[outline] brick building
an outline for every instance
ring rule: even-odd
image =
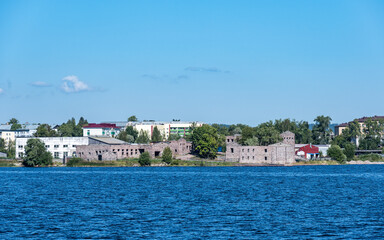
[[[152,158],[157,157],[161,157],[164,149],[169,146],[172,151],[173,155],[184,155],[190,153],[192,148],[192,144],[188,142],[184,139],[180,139],[176,141],[162,142],[158,143],[144,144],[134,144],[109,142],[105,141],[101,138],[97,138],[98,141],[90,141],[90,145],[84,146],[78,146],[76,149],[76,156],[88,161],[94,160],[107,161],[129,158],[138,158],[142,152],[149,152]]]
[[[266,146],[243,146],[237,143],[238,137],[234,136],[228,136],[226,139],[227,148],[226,153],[226,161],[264,165],[289,165],[295,162],[295,150],[294,152],[295,137],[294,133],[288,131],[281,134],[283,141],[278,143]]]

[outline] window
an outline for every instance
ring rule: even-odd
[[[265,160],[267,160],[267,157],[265,157]]]
[[[23,149],[23,145],[19,145],[18,147],[19,149]]]
[[[87,130],[87,135],[90,135],[90,130]]]
[[[234,149],[233,148],[230,149],[232,154],[233,152],[234,154]]]
[[[54,148],[59,148],[59,145],[54,145]]]
[[[63,154],[65,158],[66,157],[68,156],[68,152],[64,152]]]
[[[77,147],[75,146],[77,145],[72,145],[73,148]]]
[[[45,148],[50,148],[50,145],[45,145]]]
[[[267,152],[267,149],[265,149],[265,152]]]
[[[59,152],[54,152],[54,158],[59,158]]]
[[[63,145],[64,148],[68,148],[68,145]]]

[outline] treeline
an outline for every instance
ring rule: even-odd
[[[43,124],[39,125],[35,134],[33,135],[36,137],[79,137],[83,136],[83,132],[82,127],[88,124],[88,121],[86,120],[82,117],[80,117],[79,121],[76,123],[75,117],[70,119],[65,123],[63,123],[57,127],[57,130],[51,128],[51,126],[47,124]]]

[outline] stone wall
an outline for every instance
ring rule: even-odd
[[[149,144],[131,144],[111,145],[103,144],[105,145],[95,144],[96,145],[78,146],[76,149],[76,153],[77,157],[81,157],[85,160],[90,161],[94,160],[107,161],[129,158],[139,158],[140,154],[144,152],[149,152],[152,158],[158,157],[162,156],[163,151],[166,147],[170,147],[171,151],[172,151],[174,156],[179,155],[183,155],[187,154],[191,152],[192,147],[191,143],[185,141],[185,139],[181,139],[177,141],[164,142]]]
[[[287,165],[291,164],[295,162],[294,141],[294,134],[290,132],[286,132],[281,135],[283,142],[266,146],[242,146],[236,142],[237,137],[232,136],[228,136],[226,139],[227,150],[226,151],[226,161],[245,163],[255,164],[260,165]]]

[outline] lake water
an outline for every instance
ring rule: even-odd
[[[376,239],[384,238],[384,165],[356,165],[350,166],[253,167],[234,167],[114,168],[0,168],[1,183],[0,192],[0,239],[30,238],[35,239],[82,239],[86,238],[117,239],[261,239]]]

